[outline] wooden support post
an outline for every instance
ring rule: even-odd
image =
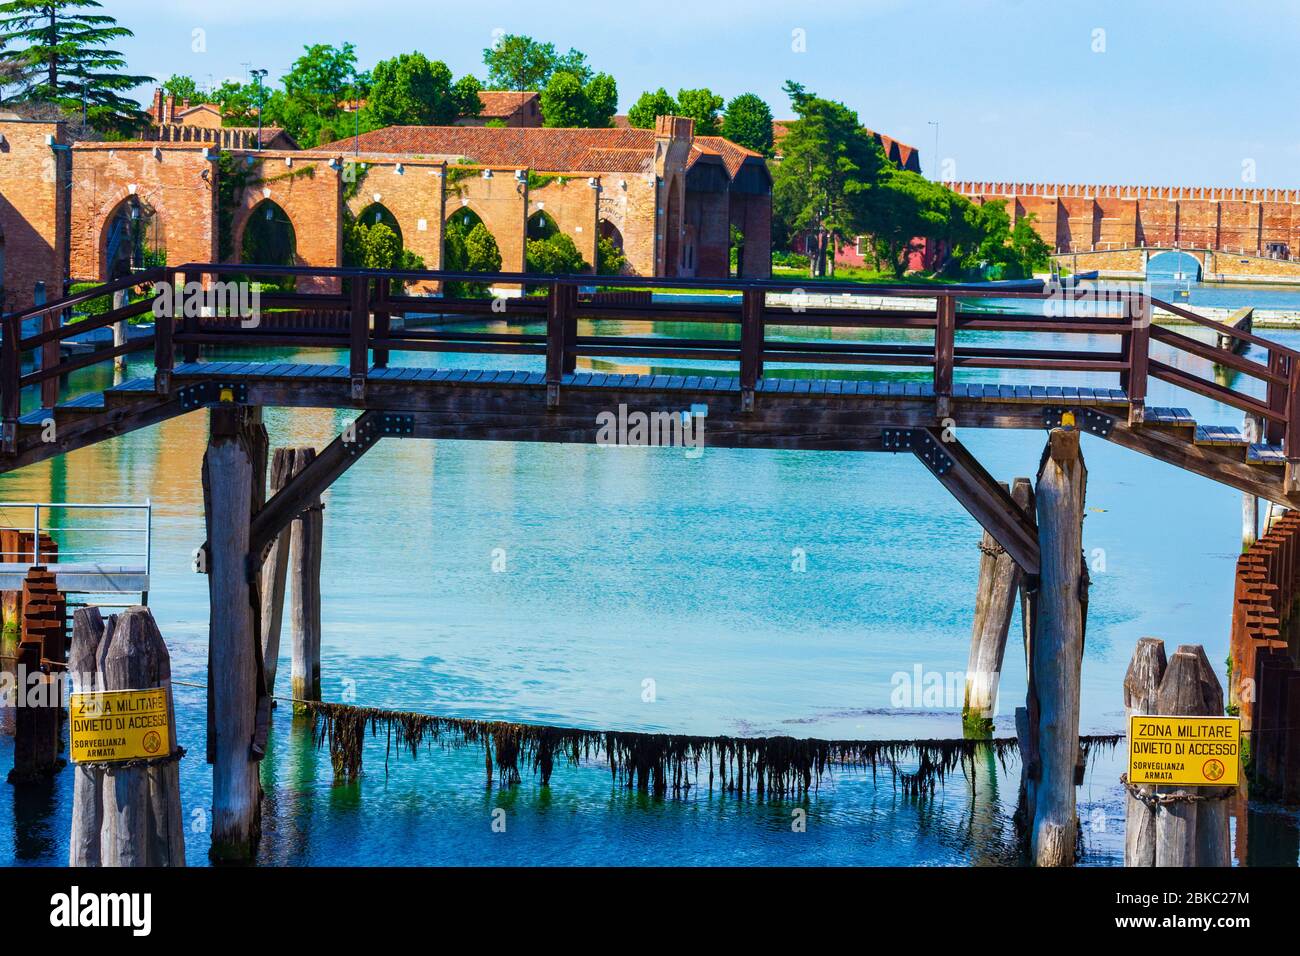
[[[150,611],[137,605],[103,623],[97,612],[79,611],[74,626],[74,657],[79,663],[97,668],[74,679],[89,690],[135,690],[162,687],[166,692],[172,752],[159,762],[78,766],[74,794],[73,828],[70,852],[70,865],[132,867],[184,866],[184,823],[181,807],[179,772],[180,749],[177,742],[169,653]],[[100,801],[96,804],[94,790],[99,783]]]
[[[1286,420],[1283,432],[1283,451],[1286,457],[1286,464],[1284,470],[1284,490],[1288,493],[1295,493],[1300,490],[1300,361],[1292,357],[1287,357],[1287,374],[1288,382],[1285,406]]]
[[[1127,338],[1127,349],[1128,369],[1123,385],[1129,400],[1129,424],[1136,424],[1145,421],[1145,405],[1148,381],[1150,329],[1152,317],[1152,304],[1150,298],[1144,295],[1137,301],[1130,300],[1128,305],[1131,322],[1131,332]]]
[[[180,317],[182,330],[188,335],[197,335],[201,330],[200,316],[195,309],[183,310]],[[185,289],[187,281],[196,281],[183,272],[178,272],[175,276],[177,292],[173,298],[173,302],[183,302],[185,298]],[[197,362],[200,355],[200,346],[192,342],[187,342],[181,350],[183,361],[189,363]],[[209,277],[200,275],[197,279],[201,286],[206,288]]]
[[[763,374],[764,321],[765,293],[762,289],[745,289],[742,295],[740,362],[741,407],[743,411],[752,411],[754,407],[754,398],[756,387]]]
[[[547,306],[546,359],[547,407],[555,407],[559,405],[561,381],[568,367],[568,354],[572,346],[568,333],[568,325],[570,300],[567,292],[568,286],[557,281],[550,284]]]
[[[1156,638],[1144,637],[1139,640],[1129,665],[1124,682],[1124,697],[1126,717],[1152,715],[1157,713],[1157,694],[1167,665],[1163,641]],[[1155,788],[1149,785],[1136,785],[1126,795],[1125,826],[1125,866],[1155,866],[1155,810],[1141,798],[1153,796]]]
[[[175,328],[175,305],[167,314],[160,314],[155,310],[154,360],[155,368],[155,392],[164,395],[170,394],[172,374],[175,360],[174,343],[173,339]],[[172,294],[168,299],[173,303],[179,300],[180,296]],[[178,278],[183,282],[183,276],[169,277],[167,281],[173,281]],[[155,290],[156,295],[165,294]]]
[[[5,453],[14,453],[17,449],[17,431],[21,410],[21,352],[18,345],[22,335],[21,320],[11,317],[4,317],[0,322],[3,334],[0,340],[0,401],[3,431],[0,442]]]
[[[999,684],[1009,629],[1020,585],[1021,573],[1013,558],[1000,546],[986,529],[980,544],[981,554],[974,621],[966,675],[963,711],[964,736],[975,738],[991,737]],[[1013,496],[1022,509],[1028,504],[1028,479],[1017,479]]]
[[[59,365],[61,357],[60,353],[61,347],[59,340],[51,339],[39,345],[40,367],[42,371],[55,368]],[[41,408],[51,409],[57,404],[59,387],[59,376],[53,376],[40,381]],[[54,332],[60,327],[61,317],[57,311],[51,310],[43,313],[41,317],[41,332],[46,333]],[[44,284],[38,284],[35,304],[44,305],[46,300]]]
[[[939,295],[936,300],[936,327],[934,349],[934,380],[933,385],[936,416],[941,421],[949,416],[952,397],[955,347],[956,298],[950,295]]]
[[[16,664],[16,694],[14,724],[14,766],[8,777],[9,783],[24,784],[47,780],[64,764],[59,757],[60,729],[62,712],[57,679],[41,668],[41,644],[37,641],[22,641],[19,645]]]
[[[103,819],[103,769],[93,764],[74,764],[74,788],[69,866],[95,867],[101,865],[100,835]],[[74,615],[73,631],[68,662],[68,671],[72,693],[93,693],[101,690],[98,665],[99,650],[106,626],[97,607],[79,609]]]
[[[373,329],[376,339],[386,340],[391,333],[391,308],[389,300],[391,281],[387,276],[377,276],[374,281],[374,300]],[[387,368],[389,359],[389,349],[385,347],[375,347],[373,351],[373,363],[376,368]]]
[[[320,599],[319,578],[321,565],[322,505],[318,496],[293,521],[290,565],[292,570],[292,657],[291,694],[295,701],[320,701]],[[296,449],[294,472],[299,473],[313,461],[316,456],[314,448],[306,447]],[[295,703],[295,713],[302,708]]]
[[[129,333],[129,327],[126,319],[113,324],[113,344],[115,348],[119,348],[127,344]],[[126,289],[120,289],[113,294],[113,307],[115,311],[126,307],[130,300],[130,292]],[[124,353],[114,358],[114,369],[118,372],[124,371],[127,366],[127,357]]]
[[[202,466],[208,549],[208,571],[210,602],[208,707],[209,711],[208,759],[213,765],[213,808],[211,856],[218,861],[251,861],[259,833],[258,722],[259,701],[265,694],[264,677],[259,666],[260,644],[257,633],[259,606],[249,567],[249,534],[254,505],[254,477],[257,452],[250,442],[244,420],[247,411],[237,406],[218,406],[211,411],[211,435]]]
[[[291,537],[287,530],[277,535],[262,570],[261,591],[261,630],[267,696],[273,695],[280,650],[280,644]],[[296,457],[294,449],[282,447],[274,450],[271,468],[271,494],[278,493],[293,474]]]
[[[1156,809],[1155,846],[1155,866],[1230,866],[1228,797],[1234,792],[1231,788],[1195,788],[1159,787],[1156,794],[1163,799]],[[1157,713],[1164,716],[1223,716],[1223,698],[1221,685],[1200,645],[1182,645],[1170,658],[1157,694]]]
[[[1051,432],[1039,474],[1035,497],[1040,547],[1040,576],[1034,616],[1031,656],[1033,692],[1036,696],[1037,715],[1027,728],[1033,734],[1039,773],[1034,801],[1029,807],[1031,857],[1038,866],[1068,866],[1074,862],[1077,833],[1075,779],[1079,750],[1079,680],[1083,641],[1083,616],[1081,599],[1084,577],[1082,557],[1082,524],[1087,472],[1080,448],[1080,432],[1058,427]],[[1035,701],[1030,701],[1029,716],[1033,717]]]
[[[351,286],[350,311],[350,356],[349,360],[352,398],[358,401],[364,400],[369,361],[368,350],[369,326],[368,280],[364,276],[354,275],[350,278]]]

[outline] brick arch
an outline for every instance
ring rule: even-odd
[[[506,255],[501,243],[501,238],[497,230],[481,209],[476,207],[472,202],[462,203],[457,199],[457,203],[445,217],[443,233],[444,239],[446,234],[446,225],[458,216],[462,216],[467,212],[472,213],[488,230],[496,241],[498,246],[498,250],[502,252],[502,271],[510,271],[506,264]],[[443,253],[444,261],[446,253],[444,246]]]
[[[285,154],[294,164],[284,165],[284,156],[268,155],[248,168],[250,183],[237,197],[231,228],[230,261],[237,262],[250,216],[263,200],[271,199],[282,209],[295,231],[295,265],[334,268],[342,265],[342,206],[339,173],[324,159],[304,159],[301,154]],[[338,279],[318,278],[300,281],[297,286],[304,291],[338,291]]]
[[[526,231],[539,212],[544,212],[556,226],[557,230],[569,236],[586,262],[595,270],[596,262],[596,245],[599,235],[600,199],[600,181],[594,187],[590,178],[580,175],[556,180],[538,188],[529,190],[527,216],[525,222]]]
[[[124,188],[98,204],[90,211],[79,216],[85,240],[81,247],[90,253],[76,257],[70,270],[71,277],[76,279],[108,281],[107,249],[111,222],[121,208],[133,199],[152,210],[164,238],[168,233],[168,220],[166,194],[161,188],[132,192]],[[181,264],[179,260],[168,250],[167,255],[168,264]]]

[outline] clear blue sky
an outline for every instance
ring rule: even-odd
[[[759,0],[656,4],[554,0],[533,4],[477,0],[460,3],[383,0],[105,0],[105,7],[136,35],[120,44],[134,71],[164,78],[174,72],[191,74],[202,84],[244,74],[249,63],[279,77],[308,42],[355,43],[362,67],[413,48],[448,63],[455,73],[484,73],[480,53],[498,31],[522,33],[586,52],[595,68],[615,75],[624,111],[644,88],[708,87],[727,97],[750,90],[766,98],[779,118],[791,114],[780,86],[787,78],[856,109],[863,124],[920,147],[927,174],[935,171],[934,126],[939,123],[939,155],[955,178],[1172,185],[1300,187],[1300,4],[1291,0],[1222,2],[961,0]],[[202,30],[207,52],[192,52],[194,30]],[[795,51],[795,30],[803,31],[805,51]]]

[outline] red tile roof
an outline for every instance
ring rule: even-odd
[[[687,165],[688,170],[701,156],[708,155],[718,156],[722,161],[730,177],[734,178],[736,174],[747,159],[764,160],[761,154],[719,136],[695,136],[693,142],[692,150]]]
[[[546,172],[638,172],[654,161],[655,131],[645,129],[611,129],[448,127],[393,126],[362,134],[356,142],[353,137],[316,147],[320,151],[339,150],[384,153],[402,153],[468,161],[488,166],[525,167]]]
[[[535,92],[496,91],[482,90],[477,93],[483,107],[477,117],[488,119],[498,118],[506,120],[531,101],[537,99],[539,94]]]

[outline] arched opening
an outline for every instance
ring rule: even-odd
[[[151,267],[165,264],[166,258],[160,219],[151,205],[132,194],[120,202],[106,219],[101,239],[102,279],[111,281]]]
[[[1147,260],[1146,273],[1148,278],[1179,281],[1200,281],[1202,268],[1200,261],[1190,253],[1175,250],[1156,253]]]
[[[530,241],[545,240],[556,234],[559,230],[558,226],[553,218],[543,210],[539,210],[528,218],[526,230],[526,238]]]
[[[623,273],[626,263],[626,256],[624,250],[624,240],[621,232],[613,223],[606,219],[600,219],[598,229],[596,273],[604,275],[617,275]]]
[[[381,203],[376,202],[370,204],[361,211],[356,218],[356,222],[369,228],[382,223],[395,234],[399,243],[404,244],[401,229],[396,218],[390,210]]]
[[[667,203],[665,209],[665,250],[664,269],[667,276],[677,276],[681,265],[682,231],[682,198],[680,180],[675,177],[672,181],[669,189]]]
[[[444,254],[443,261],[445,271],[464,272],[501,272],[502,260],[496,239],[478,214],[467,205],[455,210],[448,218],[443,231]],[[447,282],[446,294],[453,297],[487,295],[489,288],[487,283]]]
[[[240,262],[259,265],[287,266],[296,264],[296,234],[292,223],[285,211],[274,200],[264,199],[253,208],[245,225],[240,246]]]
[[[292,222],[282,207],[272,200],[264,199],[251,210],[239,242],[240,262],[256,265],[273,266],[291,266],[297,264],[296,235]],[[282,277],[264,276],[257,280],[263,288],[280,288],[291,291],[295,288],[295,279],[291,276]]]

